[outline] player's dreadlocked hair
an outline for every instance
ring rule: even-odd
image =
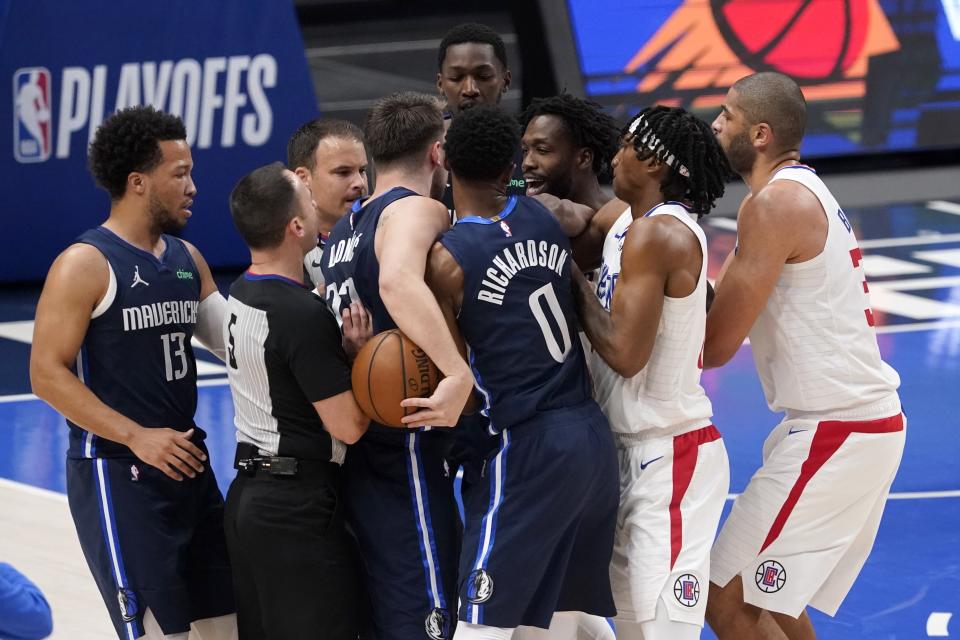
[[[613,117],[603,111],[599,104],[584,100],[565,93],[556,96],[533,100],[520,117],[521,126],[525,128],[535,117],[543,115],[554,115],[561,119],[577,147],[588,148],[593,152],[593,171],[601,181],[609,178],[611,161],[619,149],[620,129]]]
[[[136,106],[121,110],[108,117],[99,127],[89,148],[88,165],[97,185],[106,190],[112,200],[118,200],[125,194],[127,179],[131,172],[147,173],[160,164],[164,158],[159,146],[160,141],[185,140],[187,135],[183,122],[179,117],[158,111],[149,106]]]
[[[654,157],[668,168],[661,182],[661,191],[668,200],[686,201],[691,204],[695,212],[702,216],[708,214],[717,199],[723,195],[726,181],[731,172],[728,162],[709,125],[684,109],[656,106],[642,110],[626,128],[625,135],[632,136],[632,143],[639,159],[644,160]]]
[[[444,146],[447,160],[452,171],[457,177],[469,180],[490,180],[496,178],[511,165],[519,145],[520,137],[515,119],[498,109],[486,107],[476,107],[458,115],[453,121],[446,135]]]
[[[501,63],[504,69],[508,68],[506,49],[503,39],[489,26],[478,23],[464,23],[455,26],[448,31],[442,40],[438,50],[438,69],[442,69],[448,47],[460,44],[471,43],[488,44],[492,46],[495,56]]]

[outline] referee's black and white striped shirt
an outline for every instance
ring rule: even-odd
[[[301,283],[276,275],[258,275],[247,272],[231,285],[224,335],[227,351],[228,375],[235,408],[235,423],[238,441],[254,444],[265,455],[289,456],[301,459],[330,461],[342,464],[347,447],[326,431],[312,403],[334,396],[351,388],[350,367],[342,346],[340,329],[335,318],[322,299]]]

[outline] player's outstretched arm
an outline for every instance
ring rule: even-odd
[[[184,241],[198,269],[201,288],[199,297],[200,303],[198,309],[194,335],[201,344],[222,361],[226,362],[226,348],[223,329],[227,312],[227,306],[226,301],[216,286],[210,268],[200,252],[191,244]]]
[[[157,468],[178,481],[185,475],[193,477],[203,469],[202,461],[207,458],[202,451],[189,441],[192,431],[183,433],[170,429],[146,429],[104,404],[77,377],[71,369],[87,331],[93,311],[106,294],[109,280],[108,263],[98,250],[89,245],[79,244],[70,247],[57,258],[48,274],[37,308],[30,364],[30,377],[34,393],[71,421],[96,435],[128,446],[141,460]]]
[[[738,215],[738,245],[733,254],[728,256],[717,282],[715,296],[707,317],[703,359],[704,368],[720,367],[732,358],[744,341],[771,294],[785,264],[798,257],[797,249],[822,234],[825,239],[825,218],[817,200],[811,201],[791,185],[769,185],[745,201]]]
[[[445,376],[432,396],[423,404],[424,410],[407,418],[420,418],[419,422],[404,419],[410,424],[430,426],[452,426],[456,424],[474,385],[472,372],[459,351],[448,329],[439,305],[424,280],[428,252],[436,240],[449,226],[449,215],[442,203],[423,197],[408,197],[394,203],[384,212],[377,234],[376,249],[380,267],[380,295],[389,313],[401,331],[424,350]]]
[[[633,377],[645,367],[652,352],[661,315],[668,277],[671,271],[680,268],[689,257],[690,242],[674,229],[667,218],[652,218],[634,222],[625,239],[621,257],[621,269],[612,298],[610,313],[606,312],[594,293],[594,287],[577,271],[575,283],[575,294],[580,321],[593,347],[610,367],[623,377]]]
[[[588,227],[596,212],[588,206],[565,199],[561,199],[551,194],[543,193],[532,196],[551,212],[559,223],[564,234],[571,238],[581,235]]]
[[[582,233],[571,239],[571,243],[575,260],[582,270],[587,271],[595,269],[600,265],[605,238],[612,226],[628,207],[627,203],[615,198],[602,207],[592,217]]]

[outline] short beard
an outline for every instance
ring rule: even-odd
[[[177,233],[185,227],[186,221],[179,220],[174,214],[164,207],[160,201],[151,196],[149,202],[149,214],[152,225],[159,233],[167,233],[165,234]]]
[[[755,162],[757,156],[757,152],[751,144],[748,133],[745,130],[730,140],[728,148],[725,152],[732,170],[741,176],[750,172]]]

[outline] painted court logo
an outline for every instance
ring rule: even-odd
[[[15,159],[21,163],[30,163],[46,161],[50,158],[52,145],[51,102],[51,76],[49,70],[41,67],[20,68],[13,74],[13,111],[14,115],[13,130],[13,151]]]
[[[700,587],[698,578],[691,574],[683,574],[675,580],[674,589],[674,593],[677,600],[683,605],[687,607],[695,607],[699,601],[700,591]]]
[[[758,568],[755,577],[755,581],[759,589],[767,593],[775,593],[782,589],[786,580],[786,573],[783,565],[773,560],[763,561]]]
[[[493,593],[493,589],[494,585],[493,580],[489,573],[482,569],[478,569],[470,573],[467,579],[467,600],[473,604],[481,604],[489,600]]]

